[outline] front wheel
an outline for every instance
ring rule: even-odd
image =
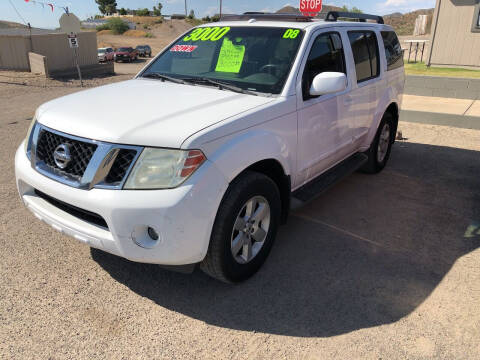
[[[384,169],[389,159],[394,140],[395,132],[394,119],[391,113],[386,113],[382,119],[373,142],[367,152],[365,153],[368,157],[368,161],[361,169],[363,172],[373,174],[378,173]]]
[[[220,206],[213,226],[211,238],[207,255],[200,266],[205,273],[221,281],[229,283],[240,282],[247,279],[256,273],[265,261],[270,251],[275,239],[280,219],[281,200],[277,185],[268,177],[259,173],[247,171],[232,182],[225,195]]]

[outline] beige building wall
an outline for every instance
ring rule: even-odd
[[[446,65],[476,67],[480,67],[480,32],[472,32],[472,24],[478,0],[437,0],[437,4],[433,20],[432,29],[432,45],[430,61],[431,65]]]
[[[29,71],[30,69],[28,57],[28,53],[30,50],[30,44],[29,39],[22,36],[0,36],[0,69],[18,70],[25,71]]]
[[[33,52],[47,57],[49,72],[69,69],[75,66],[73,49],[70,48],[67,36],[66,34],[55,33],[53,34],[31,35],[31,41],[29,36],[20,36],[0,35],[0,69],[7,69],[23,71],[30,71],[28,53]],[[83,32],[78,34],[79,49],[77,49],[79,62],[80,66],[97,64],[97,40],[95,32]]]
[[[33,52],[47,57],[48,66],[50,72],[71,68],[75,66],[74,57],[74,51],[70,48],[67,36],[66,34],[47,34],[45,35],[36,35],[32,36],[33,48]],[[78,38],[79,48],[77,49],[79,62],[80,66],[96,64],[98,63],[97,54],[97,41],[95,32],[84,32],[78,34]]]

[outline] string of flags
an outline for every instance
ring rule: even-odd
[[[68,7],[59,6],[53,3],[49,2],[45,2],[37,0],[24,0],[25,2],[34,4],[38,4],[42,6],[42,8],[46,8],[44,7],[46,6],[50,7],[52,13],[54,11],[55,7],[63,9],[65,12],[66,13],[68,14]]]

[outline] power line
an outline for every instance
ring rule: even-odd
[[[9,1],[11,5],[14,9],[17,14],[23,22],[26,26],[27,24],[27,23],[23,17],[21,15],[14,5],[11,0],[9,0]]]

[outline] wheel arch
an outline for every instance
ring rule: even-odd
[[[231,140],[224,144],[208,157],[224,175],[228,182],[230,183],[235,179],[246,171],[254,171],[266,175],[274,181],[278,187],[280,193],[282,205],[282,224],[286,221],[289,212],[290,204],[291,183],[290,172],[292,158],[289,146],[285,142],[281,137],[268,131],[262,130],[256,130],[244,134]]]
[[[246,171],[252,171],[263,174],[268,177],[274,181],[278,188],[280,193],[281,202],[282,206],[281,211],[281,222],[282,224],[286,223],[289,214],[290,206],[291,184],[291,180],[290,176],[286,174],[281,164],[276,160],[271,158],[259,161],[251,165],[242,172],[241,174]]]

